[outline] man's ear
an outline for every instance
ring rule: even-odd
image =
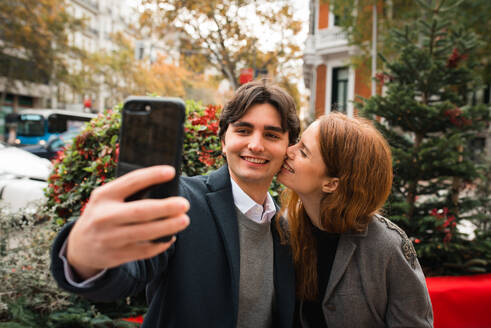
[[[337,190],[339,183],[339,178],[326,177],[323,182],[322,187],[322,191],[325,193],[332,193]]]
[[[222,154],[224,156],[226,156],[225,145],[224,139],[223,136],[220,140],[221,144]]]

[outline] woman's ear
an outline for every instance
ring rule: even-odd
[[[324,179],[322,186],[322,191],[325,193],[333,193],[338,188],[339,182],[339,178],[336,178],[328,177]]]

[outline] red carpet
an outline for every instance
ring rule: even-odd
[[[457,276],[431,277],[426,279],[432,303],[434,315],[434,328],[491,328],[491,274],[480,274],[482,275],[464,276]],[[141,315],[140,317],[124,319],[131,322],[142,323],[143,319]]]
[[[426,279],[433,307],[435,328],[491,328],[491,274],[481,274],[470,276],[457,276],[431,277]]]

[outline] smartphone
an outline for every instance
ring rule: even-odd
[[[120,146],[117,173],[118,177],[137,169],[157,165],[172,165],[175,169],[176,175],[171,181],[161,184],[154,185],[140,191],[126,198],[126,202],[146,198],[159,199],[177,195],[181,164],[184,133],[185,105],[181,99],[175,98],[143,97],[136,97],[132,96],[125,100],[122,111],[122,121],[119,138]],[[152,241],[157,242],[168,242],[173,236],[165,236]]]

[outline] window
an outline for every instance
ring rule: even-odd
[[[33,99],[32,97],[24,96],[19,96],[18,101],[18,105],[24,107],[29,107],[29,108],[33,107]]]
[[[345,113],[347,112],[347,99],[348,85],[349,71],[348,67],[339,67],[333,69],[332,82],[332,91],[331,110],[334,110]]]
[[[42,116],[37,114],[20,114],[17,130],[17,135],[22,136],[44,136],[44,120]]]
[[[341,17],[340,16],[335,14],[334,17],[334,21],[333,25],[336,26],[341,26],[341,20],[340,22]]]

